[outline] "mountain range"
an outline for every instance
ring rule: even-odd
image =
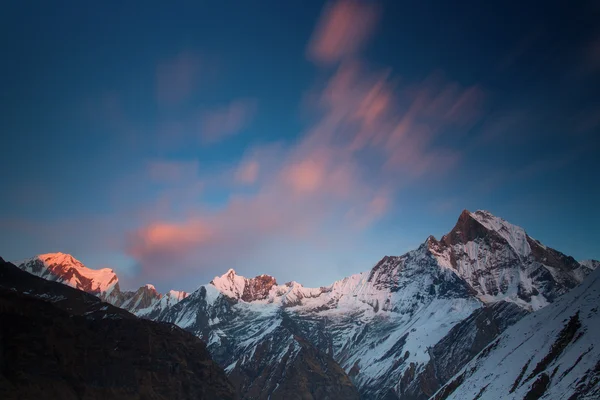
[[[247,399],[308,398],[417,399],[440,398],[485,398],[492,392],[496,398],[552,393],[583,395],[594,393],[598,373],[588,367],[598,358],[591,339],[596,316],[584,300],[567,302],[567,298],[582,290],[595,293],[598,272],[588,277],[600,264],[596,261],[578,261],[533,239],[522,229],[486,211],[469,212],[464,210],[451,231],[439,239],[430,236],[416,249],[400,256],[385,256],[368,271],[350,276],[321,288],[307,288],[296,282],[281,284],[268,274],[246,279],[232,269],[189,294],[175,291],[159,295],[151,284],[134,291],[121,291],[116,273],[109,269],[91,270],[69,255],[60,253],[45,254],[17,263],[21,270],[92,294],[112,305],[126,310],[142,318],[175,325],[204,340],[212,357],[224,370],[238,394]],[[493,366],[501,353],[519,346],[514,330],[544,337],[530,342],[526,355],[528,367],[519,359],[513,361],[525,370],[515,389],[499,383],[486,387],[490,374],[503,372]],[[578,311],[577,322],[549,323],[547,330],[534,329],[531,320],[547,313],[569,320]],[[579,342],[589,346],[584,349],[570,345],[573,335],[562,333],[566,329],[583,335]],[[564,375],[570,360],[555,364],[566,355],[584,360]],[[539,351],[555,354],[542,367],[534,354]],[[562,349],[557,355],[546,348],[552,340],[558,340]],[[545,385],[545,391],[534,389]],[[547,371],[556,364],[556,371]]]

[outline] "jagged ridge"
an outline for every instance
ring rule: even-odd
[[[61,283],[97,296],[104,301],[127,310],[139,316],[151,319],[157,317],[162,311],[188,296],[186,292],[172,290],[165,294],[158,293],[152,284],[143,285],[136,291],[121,291],[118,278],[114,271],[108,268],[97,270],[88,268],[70,254],[58,252],[43,254],[17,263],[18,267],[25,271],[48,280]]]

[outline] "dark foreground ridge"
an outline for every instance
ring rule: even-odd
[[[193,335],[171,324],[142,320],[123,310],[100,301],[97,297],[55,282],[47,281],[24,272],[0,258],[0,398],[4,400],[17,399],[145,399],[153,400],[182,399],[236,399],[235,391],[224,372],[211,358],[204,343]]]

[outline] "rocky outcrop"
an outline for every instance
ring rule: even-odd
[[[5,399],[132,399],[235,399],[236,395],[233,387],[222,370],[212,360],[204,343],[193,335],[173,325],[142,320],[123,310],[102,302],[97,297],[54,282],[46,281],[19,270],[11,264],[1,261],[0,266],[0,398]]]

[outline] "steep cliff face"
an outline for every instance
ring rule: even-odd
[[[235,399],[237,394],[222,369],[212,361],[204,343],[189,333],[173,325],[142,320],[123,310],[102,302],[97,297],[54,282],[46,281],[19,270],[13,265],[0,260],[0,360],[0,398],[5,399],[157,399]]]
[[[422,371],[403,393],[402,400],[426,400],[435,393],[438,389],[461,369],[467,363],[506,329],[528,314],[526,310],[511,302],[501,301],[477,309],[467,318],[456,325],[436,345],[429,349],[430,360],[425,366]]]
[[[598,332],[600,328],[600,271],[596,270],[585,279],[583,283],[547,307],[523,318],[505,331],[467,364],[445,385],[432,398],[437,400],[448,399],[498,398],[509,399],[595,399],[600,397],[600,346],[598,340]]]

